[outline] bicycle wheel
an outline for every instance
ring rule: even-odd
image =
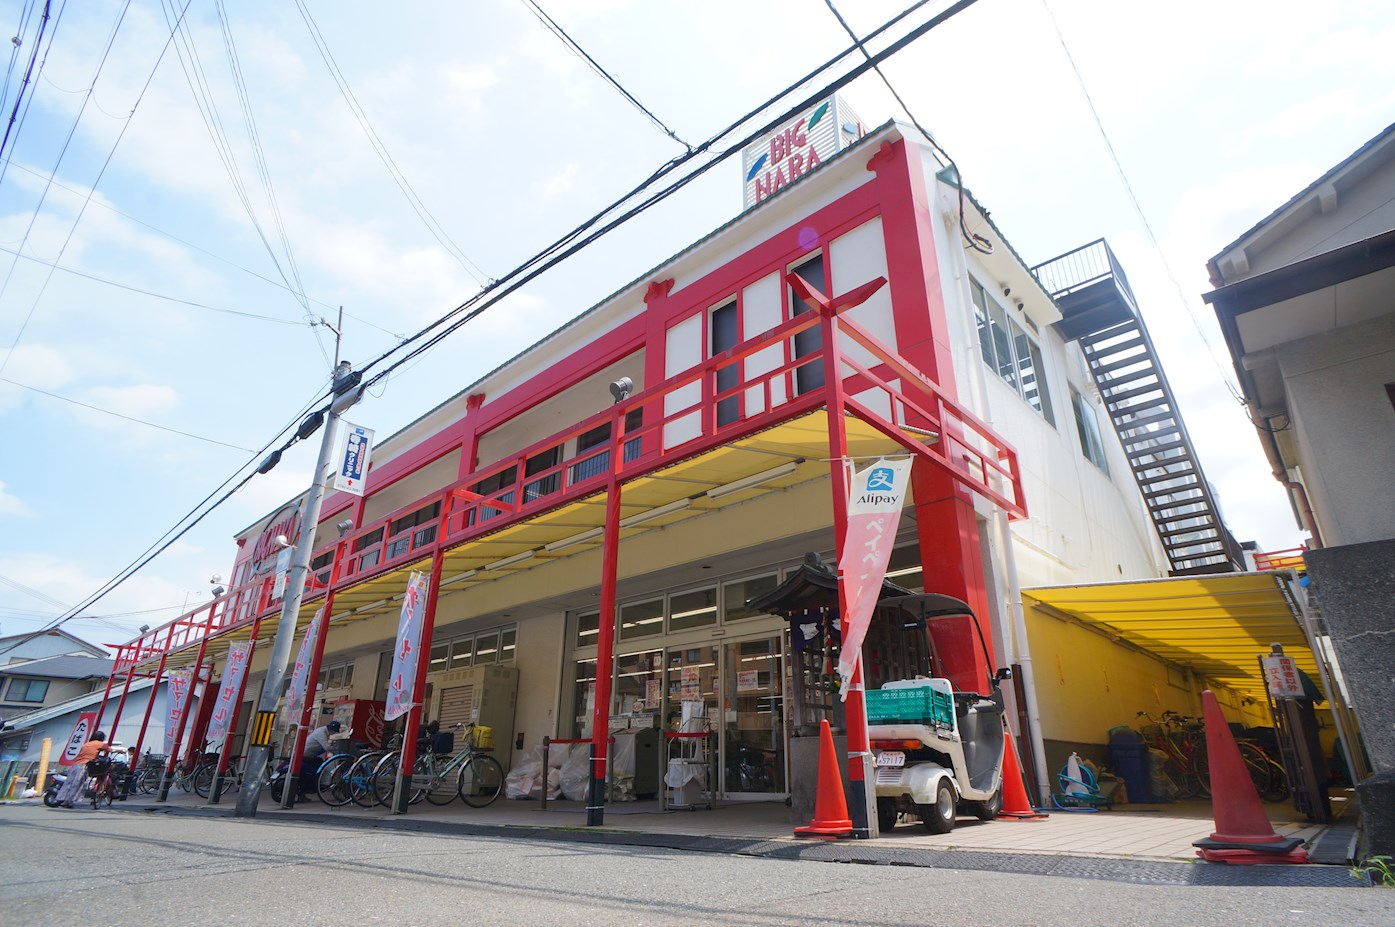
[[[199,797],[208,798],[216,772],[216,767],[211,765],[203,765],[197,768],[192,778],[192,788]]]
[[[92,808],[94,811],[98,809],[101,798],[100,789],[101,791],[101,780],[99,778],[92,781],[90,799]]]
[[[1258,795],[1263,799],[1273,788],[1273,772],[1269,758],[1260,748],[1251,743],[1239,742],[1237,746],[1253,785]]]
[[[383,756],[374,767],[370,779],[370,786],[374,796],[374,803],[378,805],[387,805],[392,801],[401,758],[400,752],[392,752]]]
[[[102,780],[101,800],[108,808],[112,805],[114,798],[115,788],[113,779],[109,774],[104,776]]]
[[[461,798],[467,805],[477,808],[483,808],[495,801],[502,790],[504,781],[504,775],[501,764],[491,756],[484,754],[476,754],[469,759],[461,770],[458,782],[458,790]]]
[[[426,771],[422,774],[429,774],[430,778],[424,792],[426,800],[435,805],[447,805],[456,799],[459,793],[455,777],[444,774],[437,769],[437,760],[433,757],[425,758]],[[417,766],[423,766],[420,758]]]
[[[372,778],[375,767],[384,755],[382,751],[374,751],[363,756],[354,761],[347,772],[347,784],[351,801],[356,805],[367,808],[375,806],[377,802],[372,783]]]
[[[349,803],[352,799],[352,792],[349,785],[348,774],[356,758],[346,754],[332,757],[321,766],[317,778],[317,792],[322,802],[331,807],[340,807]]]

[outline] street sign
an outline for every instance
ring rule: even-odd
[[[1275,698],[1305,698],[1305,693],[1297,667],[1292,658],[1281,655],[1267,655],[1262,657],[1262,662],[1270,695]]]
[[[89,740],[94,728],[97,716],[96,712],[83,712],[79,716],[62,754],[58,759],[58,763],[63,766],[71,765],[84,744]]]
[[[292,559],[292,548],[283,548],[278,555],[275,568],[275,577],[273,585],[272,598],[279,599],[283,596]]]
[[[364,495],[366,475],[369,469],[373,431],[345,421],[345,434],[339,445],[333,489],[360,496]]]

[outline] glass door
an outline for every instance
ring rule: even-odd
[[[723,765],[726,795],[768,796],[788,793],[786,774],[785,674],[781,635],[751,640],[725,643],[723,699],[724,711]]]

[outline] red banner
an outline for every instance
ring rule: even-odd
[[[168,710],[165,723],[164,740],[165,754],[172,754],[175,749],[175,742],[181,720],[188,704],[192,687],[192,673],[186,669],[169,673],[166,697]]]
[[[384,720],[391,721],[407,713],[414,704],[414,693],[419,657],[420,641],[426,596],[426,573],[412,572],[409,578],[400,616],[393,663],[389,681]]]
[[[323,607],[316,612],[307,630],[300,648],[286,695],[286,711],[284,721],[289,724],[299,724],[305,705],[307,692],[310,685],[308,678],[310,665],[320,630]]]
[[[912,464],[910,459],[891,461],[880,459],[866,469],[855,474],[850,482],[847,516],[848,524],[839,565],[847,606],[838,670],[842,681],[841,694],[845,700],[850,680],[879,597],[898,527]]]
[[[247,669],[252,645],[247,642],[231,644],[224,668],[218,696],[209,725],[207,737],[210,742],[221,743],[231,726],[237,711],[237,700]]]

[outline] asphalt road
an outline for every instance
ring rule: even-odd
[[[1395,889],[1168,886],[1001,873],[779,860],[649,848],[407,832],[258,819],[253,821],[112,810],[50,810],[38,805],[0,805],[0,926],[11,927],[106,924],[164,927],[199,925],[388,925],[394,927],[505,925],[512,927],[674,925],[877,927],[1281,927],[1298,925],[1395,926]]]

